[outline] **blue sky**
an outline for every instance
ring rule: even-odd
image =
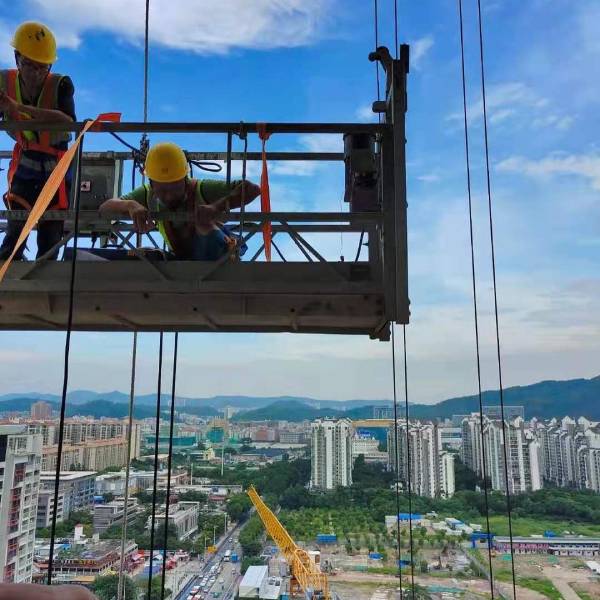
[[[600,373],[599,261],[600,257],[600,164],[598,107],[600,84],[594,74],[600,57],[600,8],[597,2],[483,0],[500,317],[506,384],[523,384],[547,378],[589,377]],[[194,121],[369,121],[368,108],[375,97],[374,66],[366,60],[373,43],[373,3],[354,0],[151,0],[150,120]],[[409,253],[412,322],[407,331],[410,400],[430,402],[476,390],[460,76],[457,9],[454,0],[399,2],[400,40],[411,44],[408,127]],[[206,396],[220,393],[299,394],[325,398],[378,398],[391,396],[391,346],[363,339],[328,336],[189,334],[182,335],[178,390],[183,395]],[[122,111],[124,120],[142,119],[143,45],[143,0],[24,0],[18,5],[0,0],[0,62],[11,64],[10,33],[19,22],[30,17],[45,21],[57,33],[60,57],[55,69],[74,78],[78,117],[90,117],[107,110]],[[497,387],[495,357],[475,1],[464,0],[476,247],[484,387]],[[60,391],[63,334],[2,333],[1,391]],[[130,334],[74,334],[70,388],[128,389]],[[272,165],[272,205],[275,210],[339,210],[343,183],[340,166]],[[271,149],[338,149],[342,142],[337,136],[274,136],[269,143]],[[155,389],[157,334],[140,336],[140,392]],[[318,240],[319,248],[332,258],[355,253],[356,240],[350,236]],[[393,1],[380,0],[380,42],[393,47]],[[222,138],[178,137],[187,149],[224,149]],[[116,148],[106,135],[87,140],[87,148]],[[20,367],[24,362],[32,366],[25,378]],[[11,147],[5,136],[2,149]],[[258,164],[249,173],[257,177]]]

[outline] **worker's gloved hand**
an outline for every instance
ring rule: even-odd
[[[150,231],[154,228],[154,223],[150,218],[148,209],[142,205],[135,201],[128,201],[128,211],[133,223],[135,231],[139,233],[146,233]]]
[[[10,98],[6,92],[0,90],[0,111],[10,115],[13,119],[18,111],[18,106],[17,102]]]

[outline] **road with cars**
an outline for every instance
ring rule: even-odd
[[[209,555],[205,563],[200,564],[198,574],[176,595],[175,600],[208,600],[213,598],[223,600],[229,600],[235,597],[240,578],[241,554],[241,548],[237,542],[240,527],[244,523],[239,523],[228,532],[226,537],[221,538],[216,551],[213,555]],[[235,554],[239,557],[238,562],[230,562],[226,556],[227,551]]]

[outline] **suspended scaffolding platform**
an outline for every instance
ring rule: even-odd
[[[81,153],[81,175],[73,206],[79,208],[78,236],[95,240],[118,240],[113,260],[96,261],[84,260],[86,247],[80,243],[74,286],[73,329],[84,331],[191,331],[323,333],[367,335],[375,339],[388,340],[390,322],[408,323],[408,311],[405,149],[406,75],[408,71],[408,48],[404,46],[400,60],[392,60],[383,48],[371,57],[383,62],[387,76],[387,100],[374,103],[374,110],[384,116],[379,124],[267,124],[269,134],[343,134],[343,152],[268,152],[268,161],[344,161],[346,174],[345,199],[350,207],[347,213],[231,213],[229,226],[247,241],[262,230],[263,224],[270,221],[275,241],[286,236],[304,259],[289,260],[277,250],[280,260],[266,263],[260,259],[265,246],[243,260],[226,257],[216,262],[163,260],[158,252],[148,254],[137,249],[131,222],[98,215],[97,207],[106,199],[121,194],[125,162],[134,158],[131,153],[103,152]],[[47,212],[43,218],[65,220],[64,261],[56,262],[40,259],[34,262],[13,262],[0,286],[0,330],[63,330],[67,326],[70,295],[72,240],[75,235],[75,210]],[[110,132],[226,133],[227,152],[190,152],[192,160],[223,160],[230,181],[232,161],[260,160],[261,154],[232,152],[232,137],[257,132],[257,123],[102,123],[95,129]],[[353,261],[328,260],[309,239],[314,232],[339,235],[341,231],[359,235],[367,250]],[[24,219],[27,213],[0,210],[0,231],[7,219]],[[0,129],[24,129],[23,123],[1,123]],[[64,124],[43,124],[44,129],[65,129]],[[77,132],[84,124],[77,123],[66,129]],[[102,258],[112,256],[108,249]]]

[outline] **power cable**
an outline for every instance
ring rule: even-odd
[[[462,7],[462,0],[458,0],[460,32],[463,115],[467,185],[471,262],[472,286],[476,356],[477,377],[480,423],[480,431],[482,451],[482,466],[488,540],[488,561],[491,598],[494,600],[493,565],[490,540],[489,499],[487,468],[487,457],[484,430],[484,418],[482,390],[479,330],[475,259],[471,180],[470,161],[470,152],[467,110],[465,65],[463,16]]]
[[[492,269],[495,325],[499,392],[503,438],[504,470],[506,489],[506,498],[509,533],[513,595],[516,599],[516,578],[513,541],[512,516],[512,505],[509,481],[508,454],[503,386],[498,307],[495,250],[492,202],[489,157],[489,144],[487,120],[487,109],[485,79],[484,47],[481,5],[481,1],[477,0],[478,16],[480,68],[483,114],[487,193]]]
[[[84,135],[80,140],[77,156],[77,165],[75,179],[73,183],[75,187],[75,193],[74,197],[75,205],[74,232],[69,287],[67,324],[64,350],[64,359],[63,382],[59,422],[59,436],[58,441],[53,500],[54,504],[54,509],[52,513],[47,579],[47,585],[51,585],[53,571],[58,502],[60,487],[60,477],[64,439],[64,431],[69,373],[71,336],[73,323],[77,253],[78,248],[81,186],[80,187],[82,163]]]

